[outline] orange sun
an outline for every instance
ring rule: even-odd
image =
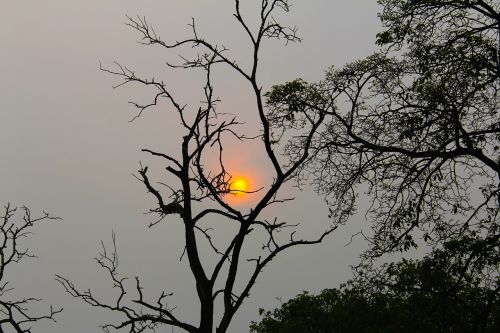
[[[245,192],[249,191],[249,183],[248,179],[244,177],[239,176],[234,178],[230,185],[230,190],[234,195],[239,196],[244,196],[246,193]]]

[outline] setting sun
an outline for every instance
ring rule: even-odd
[[[233,193],[234,194],[240,196],[246,194],[242,192],[246,192],[249,191],[249,183],[247,179],[243,177],[235,177],[233,181],[232,181],[230,185],[230,189]]]

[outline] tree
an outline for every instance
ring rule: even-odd
[[[445,244],[444,249],[435,252],[421,260],[405,260],[384,265],[375,274],[359,277],[348,282],[339,289],[326,289],[316,296],[305,292],[286,302],[281,307],[271,311],[260,310],[263,319],[258,323],[251,323],[251,333],[279,333],[283,332],[308,333],[351,333],[413,332],[417,333],[460,332],[497,332],[500,327],[500,299],[496,285],[483,286],[480,276],[462,275],[461,270],[462,266],[460,253],[464,250],[457,251],[458,247],[471,245],[463,242],[459,244]]]
[[[257,28],[253,30],[241,14],[239,0],[235,0],[234,17],[248,38],[252,48],[250,69],[245,69],[227,56],[227,48],[206,41],[197,30],[193,19],[191,25],[193,37],[170,44],[160,39],[151,25],[143,17],[129,18],[128,26],[140,33],[142,44],[162,47],[167,50],[176,50],[189,45],[200,52],[192,59],[183,56],[183,64],[169,66],[187,70],[203,70],[205,74],[204,99],[200,106],[191,109],[176,99],[165,82],[141,77],[127,67],[117,64],[116,69],[100,68],[124,80],[118,86],[135,83],[150,87],[156,91],[155,99],[148,104],[132,103],[138,110],[137,119],[150,109],[159,105],[161,100],[167,100],[182,125],[185,134],[180,140],[181,156],[147,149],[143,151],[161,159],[167,164],[166,171],[177,181],[178,187],[171,182],[160,187],[150,179],[148,166],[140,167],[138,178],[158,203],[150,212],[158,214],[159,220],[151,225],[159,223],[166,218],[179,217],[184,228],[185,254],[195,281],[200,311],[199,322],[190,321],[175,312],[167,303],[168,293],[162,293],[154,302],[145,298],[139,278],[136,278],[136,298],[129,299],[125,279],[118,274],[118,262],[114,237],[112,251],[103,249],[96,261],[108,271],[113,284],[119,291],[116,302],[107,304],[89,291],[81,291],[67,278],[58,275],[59,280],[69,293],[93,306],[113,311],[124,316],[121,321],[104,325],[104,331],[126,329],[130,332],[141,332],[164,325],[179,328],[190,333],[201,332],[213,332],[215,326],[218,333],[226,332],[234,316],[243,303],[264,267],[282,252],[295,246],[317,244],[334,231],[337,224],[342,222],[349,213],[339,214],[337,221],[314,239],[310,240],[297,238],[297,225],[280,220],[279,217],[268,219],[264,216],[267,206],[289,202],[280,196],[284,185],[308,158],[311,140],[324,119],[323,114],[304,119],[307,133],[304,144],[296,161],[284,166],[277,152],[280,148],[273,139],[273,131],[267,116],[265,96],[257,78],[260,50],[265,39],[281,39],[287,42],[299,41],[295,29],[284,27],[272,16],[280,11],[289,12],[289,3],[284,0],[261,0]],[[224,146],[231,138],[244,142],[253,139],[260,139],[262,149],[274,172],[274,180],[268,187],[247,192],[259,192],[259,199],[247,213],[228,202],[227,197],[243,191],[232,187],[233,178],[225,166]],[[260,121],[260,132],[251,136],[242,135],[237,117],[219,113],[216,109],[221,100],[216,97],[211,77],[220,64],[229,67],[241,77],[254,97],[254,109]],[[254,265],[249,276],[239,274],[244,257],[244,244],[258,231],[266,235],[262,245],[263,252],[256,257],[245,258]],[[221,220],[231,222],[235,232],[227,245],[218,242],[210,227],[203,224],[209,216],[214,216]],[[200,254],[200,242],[205,239],[217,260],[211,269]],[[217,153],[219,164],[216,169],[205,167],[206,157]],[[218,301],[222,306],[222,314],[215,313],[215,305]]]
[[[29,297],[16,300],[9,299],[8,295],[14,288],[9,285],[6,274],[9,268],[27,258],[33,258],[36,256],[30,252],[28,248],[21,247],[21,241],[32,233],[32,228],[37,224],[60,219],[45,212],[39,217],[33,217],[30,210],[26,206],[21,207],[23,214],[22,220],[13,220],[17,210],[8,203],[4,208],[4,212],[0,219],[0,332],[4,332],[29,333],[34,323],[44,320],[50,320],[55,321],[55,316],[63,310],[61,309],[54,309],[51,305],[49,313],[42,315],[36,315],[30,312],[28,308],[30,304],[40,301],[40,299]]]
[[[498,1],[468,0],[441,1],[437,0],[379,0],[383,8],[380,17],[385,29],[376,36],[380,51],[365,59],[353,62],[340,69],[329,69],[324,80],[313,85],[300,80],[276,86],[269,94],[277,126],[297,126],[297,115],[308,113],[325,115],[325,125],[312,140],[310,157],[295,173],[300,182],[312,181],[318,192],[338,203],[339,194],[351,190],[353,194],[365,189],[372,202],[368,215],[373,232],[364,236],[372,243],[363,257],[370,259],[395,251],[405,251],[423,244],[437,248],[449,241],[471,238],[483,242],[485,251],[500,251],[499,207],[500,147],[500,119],[498,114],[500,5]],[[299,140],[286,145],[285,152],[290,161],[294,161],[304,142]],[[496,273],[499,267],[491,267]]]
[[[379,0],[382,7],[380,16],[384,29],[376,36],[380,50],[373,55],[340,68],[330,68],[323,81],[313,84],[299,80],[275,86],[269,94],[276,127],[287,128],[302,126],[297,119],[301,114],[324,114],[324,125],[312,140],[310,157],[294,175],[302,183],[309,181],[334,204],[343,199],[341,194],[350,189],[352,197],[363,190],[372,200],[367,215],[372,230],[361,234],[371,243],[362,256],[363,262],[357,269],[357,274],[374,275],[378,271],[373,266],[373,261],[383,255],[424,245],[435,252],[437,261],[458,281],[465,281],[481,292],[472,294],[483,302],[480,307],[486,316],[490,314],[489,299],[497,303],[500,280],[500,223],[499,219],[500,197],[500,120],[498,111],[500,75],[500,5],[499,1]],[[284,148],[290,161],[294,161],[304,141],[296,139]],[[442,293],[435,306],[456,302],[456,293]],[[422,289],[414,289],[412,295],[426,299],[428,292]],[[408,265],[403,267],[407,274],[421,268]],[[470,331],[483,332],[489,329],[478,324]],[[476,316],[473,323],[486,323],[487,319]]]

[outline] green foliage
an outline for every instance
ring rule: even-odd
[[[284,304],[282,308],[272,311],[265,311],[261,308],[258,314],[263,315],[263,319],[261,323],[252,323],[251,330],[253,332],[319,332],[327,332],[333,324],[327,310],[338,300],[338,290],[326,290],[317,296],[310,295],[307,291],[300,294],[293,299]],[[282,324],[286,321],[286,325]]]
[[[318,134],[311,139],[312,152],[295,176],[302,184],[308,179],[332,206],[331,215],[352,212],[360,182],[372,201],[367,215],[373,230],[369,248],[363,255],[365,262],[394,251],[405,252],[422,244],[431,249],[431,254],[420,261],[405,260],[385,265],[377,270],[363,266],[358,277],[339,290],[325,291],[319,295],[301,294],[278,309],[264,312],[262,321],[251,326],[254,333],[298,332],[421,332],[500,332],[499,292],[500,288],[500,79],[500,2],[496,0],[379,0],[383,30],[376,36],[380,50],[373,55],[340,68],[330,68],[323,81],[313,85],[298,80],[274,87],[267,96],[270,124],[283,137],[292,136],[283,147],[291,163],[297,159],[304,143],[300,131],[300,121],[317,114],[326,116]]]
[[[310,84],[299,78],[281,85],[276,85],[272,87],[271,91],[264,93],[267,109],[267,118],[271,126],[275,128],[286,129],[303,129],[310,121],[314,119],[317,112],[327,105],[328,102],[318,89],[316,85]]]
[[[300,129],[300,121],[312,114],[324,114],[325,120],[317,135],[311,140],[313,153],[296,175],[301,182],[310,181],[319,193],[325,196],[331,207],[352,207],[361,183],[372,202],[368,214],[373,230],[372,245],[364,257],[372,258],[396,251],[404,252],[423,244],[436,248],[459,238],[480,236],[483,241],[497,243],[492,247],[500,251],[499,233],[500,157],[500,64],[499,33],[500,2],[489,0],[476,1],[462,0],[378,0],[383,9],[379,15],[384,29],[377,35],[378,52],[364,59],[352,62],[341,68],[329,68],[323,81],[311,85],[299,80],[274,87],[268,97],[270,125],[283,137],[289,134],[284,131]],[[299,132],[284,146],[285,154],[293,163],[304,143]]]
[[[295,80],[282,85],[274,86],[272,90],[264,95],[267,99],[267,104],[276,108],[280,108],[285,109],[288,111],[286,116],[293,117],[296,112],[303,109],[304,104],[307,102],[304,98],[306,95],[308,86],[306,82],[299,78]]]
[[[482,280],[463,272],[463,261],[455,261],[457,253],[466,254],[471,252],[456,251],[457,244],[447,244],[445,248],[421,260],[404,260],[400,262],[388,264],[377,270],[364,270],[362,275],[344,285],[339,289],[326,289],[316,296],[305,292],[298,295],[273,311],[260,310],[261,322],[251,324],[251,333],[283,333],[287,332],[302,333],[397,333],[401,332],[430,333],[453,332],[462,333],[482,332],[492,333],[500,330],[500,301],[497,284],[482,285]],[[470,250],[471,240],[465,240],[467,250]]]

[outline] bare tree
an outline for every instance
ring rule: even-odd
[[[61,312],[63,309],[56,309],[50,306],[50,310],[47,314],[41,315],[36,315],[31,313],[28,308],[31,303],[40,301],[40,299],[29,297],[16,300],[10,300],[8,295],[14,288],[10,286],[9,281],[6,281],[6,273],[9,267],[24,260],[26,258],[33,258],[36,256],[30,252],[28,248],[21,247],[21,243],[22,239],[30,235],[35,224],[42,223],[52,220],[60,219],[52,216],[45,212],[41,216],[35,217],[32,216],[30,211],[26,206],[20,207],[24,214],[21,220],[14,220],[17,209],[8,204],[4,208],[4,212],[0,219],[0,332],[9,331],[13,330],[17,333],[30,333],[33,324],[42,320],[50,320],[55,321],[55,315]]]
[[[166,171],[177,180],[179,186],[169,184],[159,187],[150,179],[148,166],[141,167],[137,176],[158,203],[151,211],[160,217],[153,225],[172,215],[180,217],[184,227],[185,252],[191,272],[195,280],[200,312],[199,322],[189,321],[167,304],[168,293],[163,293],[153,302],[144,298],[140,278],[136,278],[136,298],[128,299],[126,281],[117,272],[118,260],[113,236],[113,250],[109,251],[104,247],[96,261],[106,270],[119,292],[116,302],[109,304],[99,299],[90,291],[82,291],[66,278],[58,276],[59,280],[69,293],[93,306],[110,310],[123,315],[123,320],[117,323],[108,323],[103,326],[105,331],[125,329],[132,333],[153,330],[162,325],[168,325],[192,333],[225,332],[265,266],[279,254],[295,246],[317,244],[334,231],[340,223],[344,222],[353,206],[346,205],[335,221],[329,225],[314,239],[302,239],[297,236],[298,224],[281,221],[279,217],[268,219],[262,217],[268,206],[275,204],[285,204],[292,199],[280,197],[284,184],[292,180],[294,174],[308,158],[312,139],[323,122],[324,115],[320,113],[308,114],[304,117],[300,133],[288,136],[289,140],[301,139],[304,143],[294,162],[287,164],[281,163],[279,153],[282,149],[275,139],[277,134],[270,123],[264,94],[257,78],[260,50],[265,39],[281,39],[287,43],[299,41],[295,28],[284,27],[272,16],[279,11],[289,12],[290,6],[286,0],[261,0],[257,28],[253,29],[242,16],[239,0],[234,0],[234,17],[246,35],[252,48],[250,69],[245,69],[227,55],[227,48],[204,40],[196,29],[195,21],[191,21],[192,37],[184,40],[169,43],[161,39],[151,25],[142,17],[128,17],[128,26],[140,33],[142,44],[172,50],[188,46],[200,51],[194,59],[183,58],[182,64],[169,66],[187,70],[203,70],[205,74],[204,99],[200,106],[192,108],[177,100],[166,83],[153,78],[143,78],[127,67],[117,63],[115,69],[100,68],[124,80],[116,86],[135,83],[150,87],[156,91],[155,100],[146,104],[132,103],[138,110],[137,119],[150,109],[156,107],[161,100],[167,100],[180,121],[185,133],[180,140],[181,155],[178,159],[173,154],[146,149],[142,150],[161,159],[167,164]],[[240,190],[232,188],[232,175],[226,170],[223,149],[228,140],[232,138],[244,143],[248,140],[260,140],[262,149],[273,169],[274,179],[269,186],[254,190],[259,192],[259,199],[248,213],[240,210],[226,199]],[[230,68],[240,76],[254,96],[254,109],[260,120],[260,131],[254,135],[241,135],[237,116],[218,113],[216,109],[220,101],[215,94],[212,79],[213,72],[222,65]],[[222,246],[214,238],[210,228],[202,226],[202,222],[210,216],[233,223],[236,231],[228,243]],[[262,242],[262,253],[256,257],[245,256],[243,248],[250,235],[254,235],[259,229],[267,236]],[[200,243],[205,239],[217,258],[215,266],[210,271],[200,255]],[[215,169],[207,169],[204,164],[204,157],[218,153],[219,166]],[[250,275],[238,274],[245,259],[253,264]],[[221,303],[222,313],[217,313],[213,310],[217,301]],[[216,290],[217,285],[224,287]]]

